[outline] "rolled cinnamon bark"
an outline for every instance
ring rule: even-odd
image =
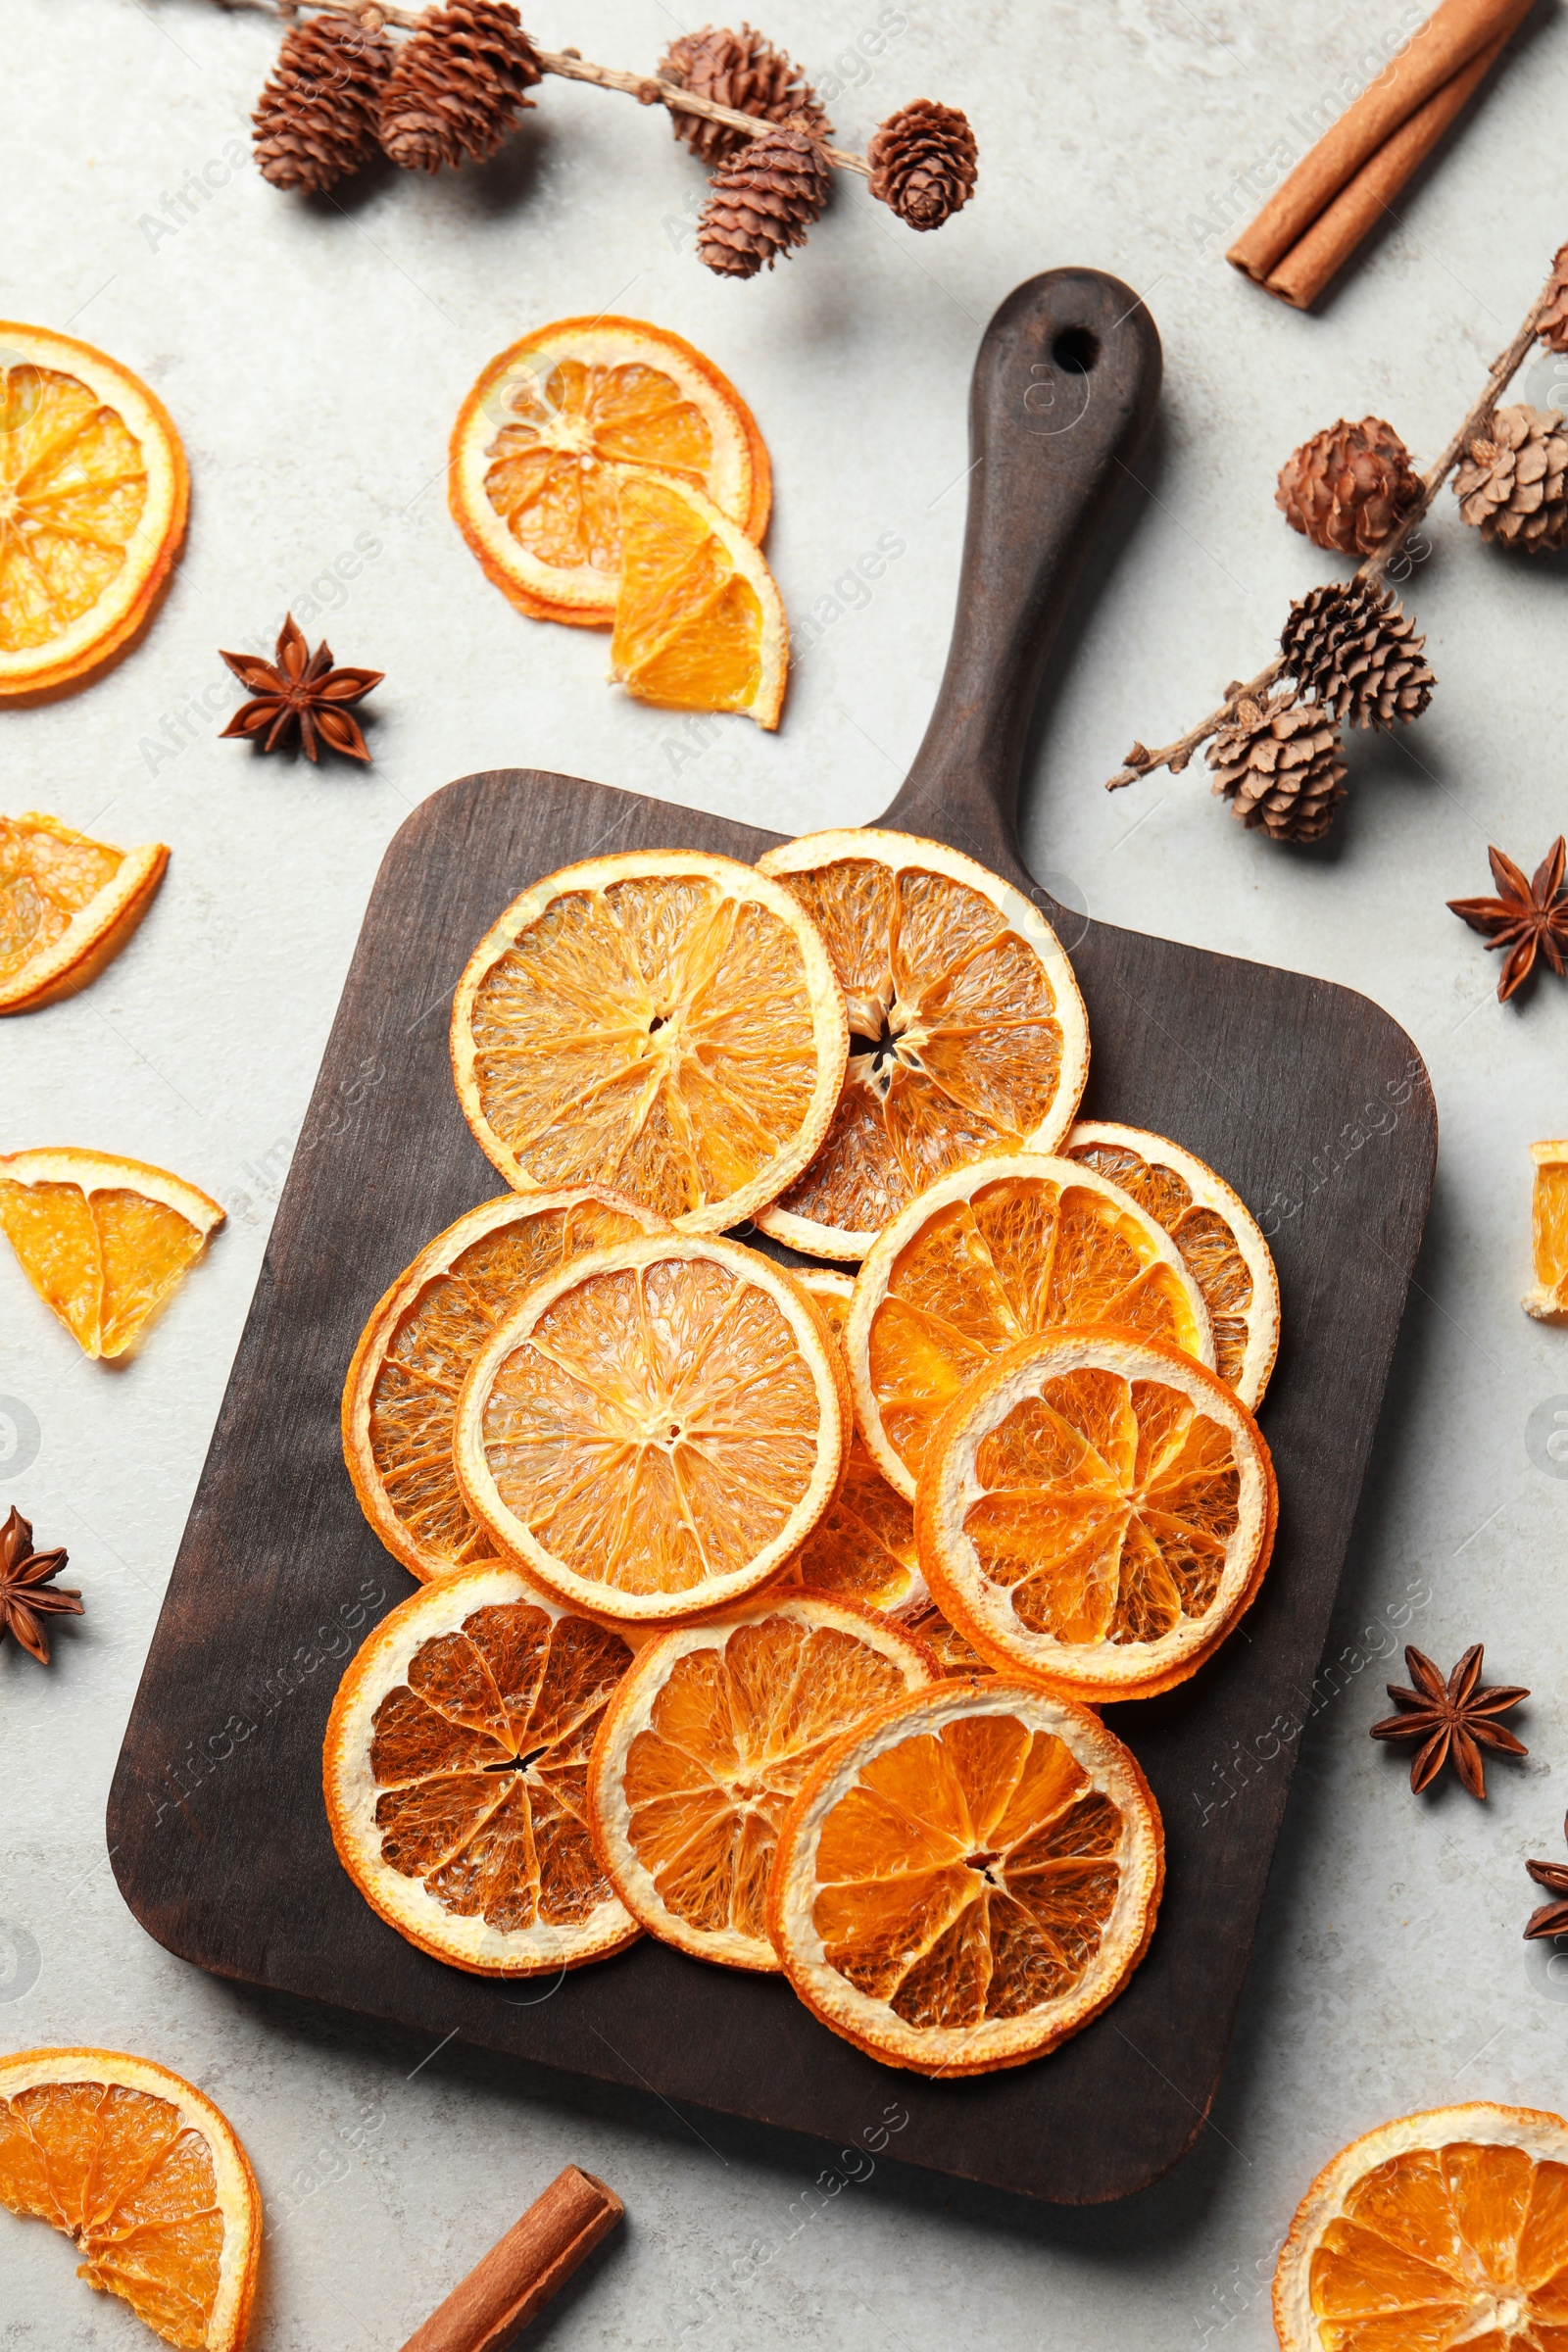
[[[622,2202],[600,2180],[568,2165],[406,2343],[402,2352],[500,2352],[569,2278],[587,2255],[623,2217]]]

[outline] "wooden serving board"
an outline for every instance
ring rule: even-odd
[[[882,2067],[818,2027],[781,1982],[710,1969],[653,1941],[557,1982],[509,1984],[459,1973],[407,1944],[363,1902],[334,1859],[320,1790],[321,1737],[344,1657],[412,1584],[363,1521],[340,1457],[339,1394],[358,1332],[384,1288],[432,1234],[498,1188],[457,1108],[447,1054],[448,1003],[470,947],[515,893],[556,866],[608,851],[690,846],[754,860],[776,836],[555,774],[520,769],[465,778],[424,802],[392,842],[375,886],[124,1742],[109,1805],[108,1838],[124,1898],[153,1936],[203,1968],[496,2049],[1059,2202],[1124,2197],[1168,2169],[1200,2130],[1222,2069],[1429,1199],[1437,1137],[1427,1074],[1404,1033],[1361,997],[1321,982],[1092,923],[1072,951],[1092,1020],[1087,1110],[1171,1134],[1214,1164],[1260,1213],[1279,1259],[1286,1337],[1262,1420],[1279,1467],[1281,1538],[1246,1628],[1180,1691],[1110,1715],[1148,1772],[1167,1825],[1168,1884],[1150,1957],[1106,2015],[1050,2059],[985,2079],[943,2083]],[[953,651],[927,740],[886,822],[960,845],[1057,911],[1020,865],[1010,811],[1043,661],[1117,475],[1135,457],[1157,399],[1160,347],[1148,314],[1125,287],[1095,272],[1060,270],[1019,287],[988,328],[975,372],[969,526]]]

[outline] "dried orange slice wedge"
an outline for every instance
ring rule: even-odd
[[[915,1519],[922,1565],[936,1602],[966,1639],[998,1667],[1091,1703],[1152,1695],[1189,1678],[1230,1632],[1254,1596],[1270,1556],[1277,1514],[1276,1485],[1268,1449],[1251,1416],[1215,1374],[1175,1348],[1105,1327],[1049,1332],[1021,1343],[982,1370],[955,1400],[934,1431],[922,1468]]]
[[[1527,1311],[1538,1319],[1557,1323],[1568,1322],[1568,1140],[1537,1142],[1530,1147],[1534,1166],[1533,1202],[1533,1253],[1536,1282],[1522,1301]]]
[[[623,1903],[652,1934],[700,1958],[749,1970],[777,1971],[779,1963],[766,1930],[766,1889],[780,1820],[808,1773],[828,1745],[889,1700],[932,1682],[933,1662],[910,1637],[874,1613],[820,1594],[782,1592],[718,1619],[666,1633],[644,1647],[603,1717],[590,1761],[588,1799],[596,1848]]]
[[[189,477],[179,438],[168,413],[146,385],[114,359],[78,340],[19,322],[0,321],[0,698],[56,689],[105,665],[139,631],[164,584],[184,532]]]
[[[30,1284],[90,1357],[118,1357],[132,1348],[159,1313],[226,1213],[218,1203],[185,1180],[138,1160],[74,1148],[31,1150],[0,1157],[0,1222]]]
[[[1116,1997],[1148,1949],[1163,1881],[1163,1830],[1154,1800],[1131,1752],[1087,1709],[1017,1684],[991,1679],[943,1683],[895,1700],[829,1749],[800,1792],[781,1829],[768,1901],[769,1931],[793,1989],[829,2029],[882,2061],[945,2079],[989,2072],[1036,2059],[1084,2027]]]
[[[1568,2121],[1553,2113],[1476,2101],[1409,2116],[1382,2125],[1351,2143],[1314,2180],[1297,2212],[1277,2265],[1272,2305],[1282,2352],[1559,2352],[1568,2341]]]
[[[1068,1324],[1103,1322],[1170,1341],[1205,1364],[1213,1363],[1212,1340],[1202,1296],[1171,1237],[1130,1196],[1091,1169],[1051,1156],[1018,1155],[978,1161],[933,1185],[890,1224],[872,1247],[857,1278],[845,1338],[859,1429],[884,1475],[909,1499],[936,1418],[987,1361],[1028,1335]]]
[[[813,1529],[781,1581],[830,1594],[896,1616],[926,1608],[930,1598],[918,1561],[912,1506],[885,1479],[857,1431],[851,1438],[840,1494]],[[853,1397],[841,1341],[854,1286],[847,1275],[815,1269],[803,1269],[797,1279],[822,1311],[834,1338],[836,1357],[843,1366],[846,1414],[853,1421]]]
[[[328,1721],[322,1779],[331,1832],[339,1859],[363,1896],[388,1924],[417,1947],[471,1973],[512,1977],[572,1969],[619,1950],[640,1933],[603,1873],[588,1833],[585,1788],[588,1756],[601,1716],[633,1653],[619,1634],[564,1609],[513,1568],[493,1563],[464,1570],[423,1588],[394,1609],[364,1642],[341,1682]]]
[[[944,1677],[967,1676],[972,1677],[993,1672],[992,1667],[956,1630],[942,1613],[934,1601],[928,1600],[923,1607],[909,1610],[900,1621],[931,1654]]]
[[[836,1493],[850,1437],[829,1334],[818,1310],[784,1271],[740,1244],[704,1236],[674,1235],[622,1244],[569,1264],[539,1284],[476,1355],[459,1399],[453,1453],[463,1494],[501,1550],[567,1603],[624,1622],[659,1623],[737,1603],[768,1582],[800,1546]]]
[[[1277,1356],[1280,1329],[1279,1283],[1266,1239],[1238,1194],[1204,1162],[1168,1139],[1115,1122],[1078,1121],[1062,1148],[1062,1156],[1095,1169],[1130,1195],[1172,1236],[1203,1297],[1212,1327],[1215,1368],[1250,1410],[1256,1412]]]
[[[90,839],[43,813],[29,812],[12,818],[0,816],[0,1014],[35,1009],[85,986],[126,943],[158,887],[170,856],[166,845],[149,843],[127,852]]]
[[[691,484],[756,542],[767,527],[771,474],[765,447],[747,404],[713,364],[677,335],[643,321],[608,316],[556,321],[519,340],[491,361],[463,404],[452,440],[448,494],[455,520],[489,577],[521,610],[535,616],[593,626],[611,625],[621,576],[620,486],[650,470]]]
[[[79,2047],[26,2050],[0,2058],[0,2201],[16,2214],[39,2218],[73,2238],[84,2258],[76,2274],[98,2289],[120,2296],[161,2339],[193,2352],[241,2352],[249,2327],[262,2238],[262,2204],[246,2152],[224,2117],[200,2090],[157,2063],[122,2053]]]
[[[493,1544],[462,1498],[453,1462],[453,1428],[458,1395],[476,1350],[540,1278],[575,1257],[635,1235],[662,1230],[664,1220],[602,1187],[574,1187],[550,1193],[514,1194],[479,1205],[428,1243],[378,1302],[356,1348],[343,1393],[342,1427],[346,1465],[365,1515],[389,1550],[422,1582],[493,1556]]]
[[[554,872],[517,897],[480,941],[457,987],[451,1053],[460,1102],[477,1142],[516,1190],[584,1182],[609,1184],[687,1229],[717,1230],[741,1220],[773,1197],[811,1157],[832,1116],[849,1045],[844,1004],[819,935],[789,894],[735,860],[694,852],[617,854]]]
[[[748,715],[766,731],[777,729],[788,672],[789,631],[777,585],[759,548],[712,502],[685,482],[649,475],[626,480],[619,493],[622,573],[612,643],[611,677],[636,698],[662,707]]]
[[[1025,896],[973,860],[938,843],[876,828],[809,834],[766,854],[760,866],[793,893],[817,924],[848,1001],[853,1050],[832,1126],[814,1161],[757,1220],[768,1233],[807,1252],[837,1258],[862,1258],[888,1221],[938,1177],[979,1158],[1004,1152],[1054,1152],[1071,1125],[1086,1081],[1089,1048],[1087,1015],[1067,956],[1050,926]]]

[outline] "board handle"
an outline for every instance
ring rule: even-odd
[[[1147,436],[1157,405],[1162,366],[1158,333],[1142,299],[1118,279],[1095,270],[1063,267],[1017,286],[997,311],[984,333],[971,383],[967,519],[954,629],[936,707],[910,771],[880,825],[942,839],[990,864],[1019,862],[1014,819],[1021,763],[1045,664],[1093,539]]]

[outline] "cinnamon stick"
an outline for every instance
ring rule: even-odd
[[[401,2352],[501,2352],[561,2287],[592,2250],[623,2217],[623,2204],[602,2180],[568,2165],[406,2343]]]

